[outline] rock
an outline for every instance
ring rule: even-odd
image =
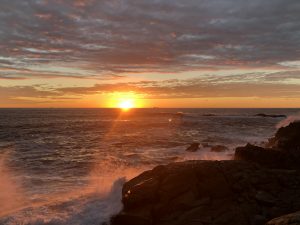
[[[274,138],[270,139],[269,144],[270,147],[278,149],[282,151],[287,151],[291,153],[292,152],[300,154],[300,121],[295,121],[297,122],[290,123],[288,126],[280,128],[276,133]]]
[[[300,172],[293,170],[283,170],[264,168],[252,163],[241,161],[188,161],[186,162],[174,163],[164,166],[160,166],[148,171],[129,181],[123,187],[123,194],[122,201],[125,207],[120,214],[116,215],[112,221],[112,225],[143,224],[160,225],[186,225],[190,224],[223,225],[263,225],[266,221],[287,213],[297,211],[300,207]]]
[[[286,115],[279,114],[279,115],[274,114],[270,114],[258,113],[260,114],[256,114],[255,116],[259,117],[263,117],[278,118],[286,118]]]
[[[191,152],[195,152],[200,149],[199,148],[200,143],[194,142],[196,143],[193,143],[185,150]]]
[[[300,211],[298,211],[298,212],[286,215],[273,219],[266,224],[267,225],[300,225]]]
[[[242,160],[250,162],[254,162],[263,166],[271,168],[291,169],[298,168],[298,164],[296,164],[290,161],[292,161],[288,155],[282,152],[277,150],[269,149],[252,145],[248,143],[246,146],[236,148],[234,158],[236,160]]]
[[[255,195],[255,199],[261,204],[262,204],[266,205],[271,206],[275,204],[276,200],[275,198],[266,192],[260,191]]]
[[[255,215],[253,220],[252,225],[258,225],[263,224],[267,221],[266,220],[265,216],[261,215]]]
[[[150,225],[152,224],[151,220],[148,219],[150,218],[146,218],[138,215],[122,213],[117,215],[111,218],[111,224],[115,224],[132,225]]]
[[[236,148],[235,155],[235,159],[239,160],[243,160],[260,164],[260,165],[272,168],[287,169],[300,169],[300,122],[294,122],[289,125],[285,127],[280,128],[276,133],[274,138],[270,139],[268,144],[268,148],[259,147],[249,144],[243,147]]]
[[[122,192],[122,200],[124,207],[120,213],[112,218],[111,225],[202,225],[263,225],[267,221],[272,220],[266,225],[276,225],[299,224],[300,212],[284,216],[276,219],[272,219],[296,211],[300,209],[300,122],[296,122],[278,130],[274,138],[269,142],[270,148],[259,147],[250,144],[236,149],[235,154],[235,160],[221,161],[189,161],[160,166],[145,172],[124,184]],[[197,151],[200,143],[193,143],[186,151]],[[214,146],[216,151],[224,151],[223,147]]]
[[[226,151],[229,149],[225,146],[221,145],[215,145],[217,146],[212,146],[210,151],[215,152],[221,152]]]

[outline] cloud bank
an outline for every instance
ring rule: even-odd
[[[18,101],[49,101],[75,99],[90,95],[118,92],[135,92],[149,98],[198,98],[223,97],[300,98],[300,2],[296,0],[248,1],[242,0],[84,0],[1,0],[0,5],[0,94],[3,102]],[[93,80],[94,84],[73,86],[66,83],[61,87],[55,86],[48,79],[60,78]],[[122,81],[130,75],[138,76],[145,73],[149,74],[145,81],[129,82]],[[21,86],[22,80],[41,79],[46,86],[27,83]],[[194,78],[185,77],[185,72],[195,72]],[[169,74],[167,79],[157,78],[157,74],[162,76]],[[229,75],[228,71],[238,71]],[[151,73],[156,73],[156,77],[151,77]],[[4,80],[8,85],[3,85]]]
[[[294,67],[300,56],[300,2],[296,0],[276,0],[268,1],[254,0],[250,1],[240,0],[188,0],[184,1],[174,0],[93,0],[29,0],[25,1],[11,0],[2,0],[0,4],[0,77],[4,79],[22,79],[34,76],[51,77],[64,76],[102,78],[113,77],[125,72],[141,72],[145,71],[174,72],[197,69],[214,70],[238,67]],[[55,72],[52,67],[59,68]]]

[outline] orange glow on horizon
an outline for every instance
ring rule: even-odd
[[[105,103],[106,101],[105,107],[112,108],[119,108],[123,110],[123,111],[127,111],[131,109],[132,108],[141,108],[145,107],[145,102],[143,98],[142,100],[142,96],[132,92],[116,92],[118,93],[113,93],[109,96],[106,98]]]
[[[120,108],[124,111],[128,111],[130,109],[134,107],[134,103],[132,99],[128,99],[128,100],[121,101],[119,104],[119,108]]]

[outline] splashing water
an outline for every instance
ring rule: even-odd
[[[277,129],[279,129],[279,128],[288,126],[289,124],[296,121],[300,121],[300,111],[299,113],[292,115],[289,116],[285,119],[279,122],[276,126]]]
[[[0,224],[15,225],[23,224],[30,225],[50,224],[53,225],[83,225],[87,224],[92,225],[98,225],[109,221],[110,217],[118,212],[122,209],[121,198],[121,190],[126,178],[120,178],[114,182],[109,193],[106,195],[100,195],[96,193],[85,195],[72,199],[67,200],[63,199],[57,199],[42,205],[32,205],[23,209],[15,214],[12,214],[0,220]]]

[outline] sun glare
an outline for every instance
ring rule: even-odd
[[[111,108],[118,108],[124,110],[122,111],[127,111],[131,109],[132,108],[142,108],[146,106],[145,102],[142,97],[142,95],[137,95],[136,93],[130,92],[114,92],[116,93],[111,93],[110,96],[107,97],[105,101],[106,103],[106,107]]]
[[[122,100],[119,104],[119,108],[120,108],[124,111],[128,111],[130,109],[134,107],[134,103],[133,100],[129,99],[125,100]]]

